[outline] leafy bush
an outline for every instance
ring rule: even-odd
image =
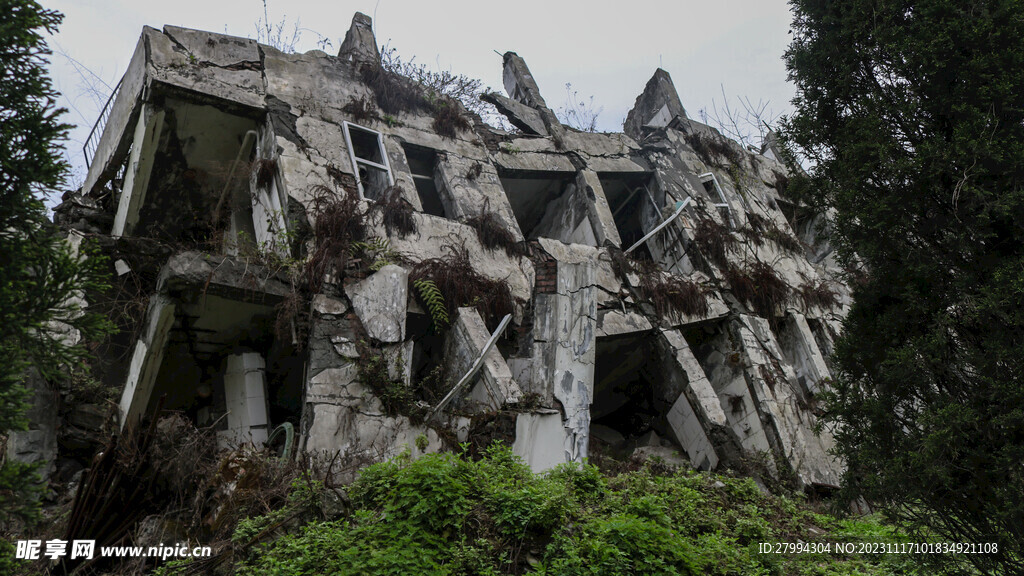
[[[348,493],[354,512],[346,519],[316,520],[259,549],[235,567],[237,574],[410,574],[483,575],[531,573],[552,575],[823,574],[912,574],[908,560],[888,555],[863,557],[828,554],[758,554],[758,542],[906,541],[875,519],[842,520],[809,511],[792,499],[764,494],[753,481],[684,470],[668,475],[655,474],[652,466],[608,478],[590,464],[566,464],[540,475],[532,473],[510,449],[496,442],[474,462],[468,454],[428,454],[413,460],[408,452],[395,459],[365,468]]]

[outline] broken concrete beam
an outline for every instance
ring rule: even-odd
[[[596,334],[598,338],[633,333],[650,331],[652,328],[652,323],[646,317],[638,313],[632,312],[624,312],[619,309],[598,310],[598,325]]]
[[[145,414],[162,361],[168,336],[174,321],[175,305],[167,296],[157,295],[150,300],[142,336],[136,343],[129,365],[127,379],[119,405],[119,422],[122,430],[127,426],[138,422]]]
[[[554,113],[548,108],[532,75],[523,59],[513,52],[505,52],[503,59],[504,66],[503,75],[503,83],[506,91],[512,99],[537,110],[548,134],[550,135],[558,149],[564,149],[564,136],[566,131]]]
[[[514,52],[506,52],[503,57],[503,85],[510,98],[534,109],[546,108],[546,103],[541,95],[538,86],[524,60]]]
[[[517,128],[521,130],[526,134],[543,136],[547,136],[548,132],[542,117],[537,110],[517,101],[495,93],[485,93],[481,95],[481,100],[492,104]]]
[[[665,71],[659,68],[648,82],[642,94],[638,96],[633,107],[628,113],[624,126],[624,133],[637,140],[641,139],[644,127],[665,127],[677,116],[686,118],[686,113],[673,84],[670,75]]]
[[[478,311],[471,307],[458,308],[457,316],[451,326],[446,342],[446,363],[453,381],[460,379],[481,355],[491,335]],[[521,399],[522,393],[501,353],[496,347],[492,347],[484,357],[484,362],[479,373],[479,382],[471,388],[470,399],[475,406],[488,410],[496,410],[510,404],[515,404]]]
[[[706,470],[716,468],[721,458],[708,430],[724,429],[728,424],[717,394],[683,336],[677,330],[660,330],[657,343],[665,377],[677,386],[664,389],[668,395],[678,392],[678,396],[674,400],[666,417],[677,442],[686,450],[694,467]]]
[[[186,93],[197,99],[259,110],[264,107],[264,82],[261,61],[256,43],[250,40],[168,26],[161,32],[148,28],[144,30],[147,44],[149,86],[151,91],[171,90],[177,93]],[[240,59],[223,65],[217,62],[228,62],[220,58]],[[226,39],[222,45],[219,39]]]
[[[842,467],[829,452],[829,437],[815,435],[812,415],[801,409],[798,394],[779,360],[782,356],[767,320],[756,316],[741,315],[731,325],[748,369],[745,374],[747,385],[768,439],[778,453],[787,459],[801,485],[821,484],[826,485],[839,485]]]
[[[171,257],[161,271],[157,283],[158,291],[165,292],[199,291],[222,296],[231,299],[244,300],[251,299],[256,295],[263,299],[268,296],[282,298],[293,294],[290,284],[274,276],[271,270],[242,258],[237,258],[207,254],[195,251],[181,252]]]
[[[144,204],[151,174],[164,124],[165,112],[150,105],[142,105],[135,128],[133,142],[123,188],[115,215],[111,235],[117,237],[130,234],[138,221],[141,208]]]
[[[352,303],[353,308],[370,338],[386,343],[396,343],[404,340],[407,311],[406,306],[408,298],[408,273],[404,268],[394,265],[387,265],[357,284],[346,286],[345,291]]]
[[[249,69],[258,70],[262,68],[259,49],[256,41],[251,39],[167,25],[162,30],[182,50],[193,60],[212,66],[227,69]]]
[[[352,21],[339,50],[338,57],[349,62],[360,63],[366,62],[379,65],[380,57],[372,27],[372,20],[368,15],[358,12],[353,15]]]

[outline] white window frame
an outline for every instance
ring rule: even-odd
[[[394,178],[390,166],[387,151],[384,143],[383,134],[377,131],[360,125],[344,121],[343,124],[344,133],[351,163],[360,195],[362,199],[366,200],[365,190],[359,174],[359,168],[360,164],[379,170],[386,171],[390,187],[394,185]],[[351,127],[366,132],[370,133],[376,136],[378,146],[383,163],[381,164],[362,158],[356,156],[354,150],[350,131]]]
[[[725,208],[731,228],[736,230],[736,224],[733,216],[733,212],[731,206],[726,199],[721,187],[714,173],[710,172],[699,175],[702,185],[712,181],[720,201],[719,203],[714,203],[713,206],[717,208]]]

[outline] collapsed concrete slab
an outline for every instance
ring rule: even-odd
[[[394,265],[387,265],[359,283],[346,287],[346,292],[350,299],[354,310],[370,338],[389,343],[399,342],[404,339],[405,331],[406,307],[408,299],[408,274],[405,269]]]
[[[482,356],[483,363],[479,373],[479,383],[469,387],[471,405],[484,410],[497,410],[506,406],[516,404],[522,398],[522,393],[503,357],[497,349],[491,348],[484,354],[485,346],[491,336],[478,312],[475,308],[464,307],[459,309],[455,320],[452,325],[447,341],[446,363],[451,373],[457,377],[467,373],[472,365]]]

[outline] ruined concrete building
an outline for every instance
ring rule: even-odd
[[[382,67],[368,17],[357,13],[337,57],[318,51],[292,55],[248,39],[180,28],[144,29],[126,73],[87,144],[89,170],[83,189],[57,208],[58,223],[77,237],[94,240],[108,253],[118,288],[132,287],[139,320],[97,350],[102,379],[122,390],[117,425],[131,427],[159,409],[182,411],[198,425],[215,426],[222,444],[291,442],[304,452],[379,459],[407,449],[433,451],[500,437],[538,471],[598,454],[683,454],[696,468],[715,469],[758,457],[776,472],[788,467],[802,487],[837,485],[842,466],[829,456],[830,435],[814,433],[816,396],[830,375],[825,361],[849,298],[826,243],[815,234],[821,219],[785,196],[788,170],[774,147],[750,151],[687,116],[668,74],[658,69],[636,100],[621,133],[586,133],[560,124],[521,57],[504,54],[504,95],[483,95],[516,129],[498,131],[454,101]]]

